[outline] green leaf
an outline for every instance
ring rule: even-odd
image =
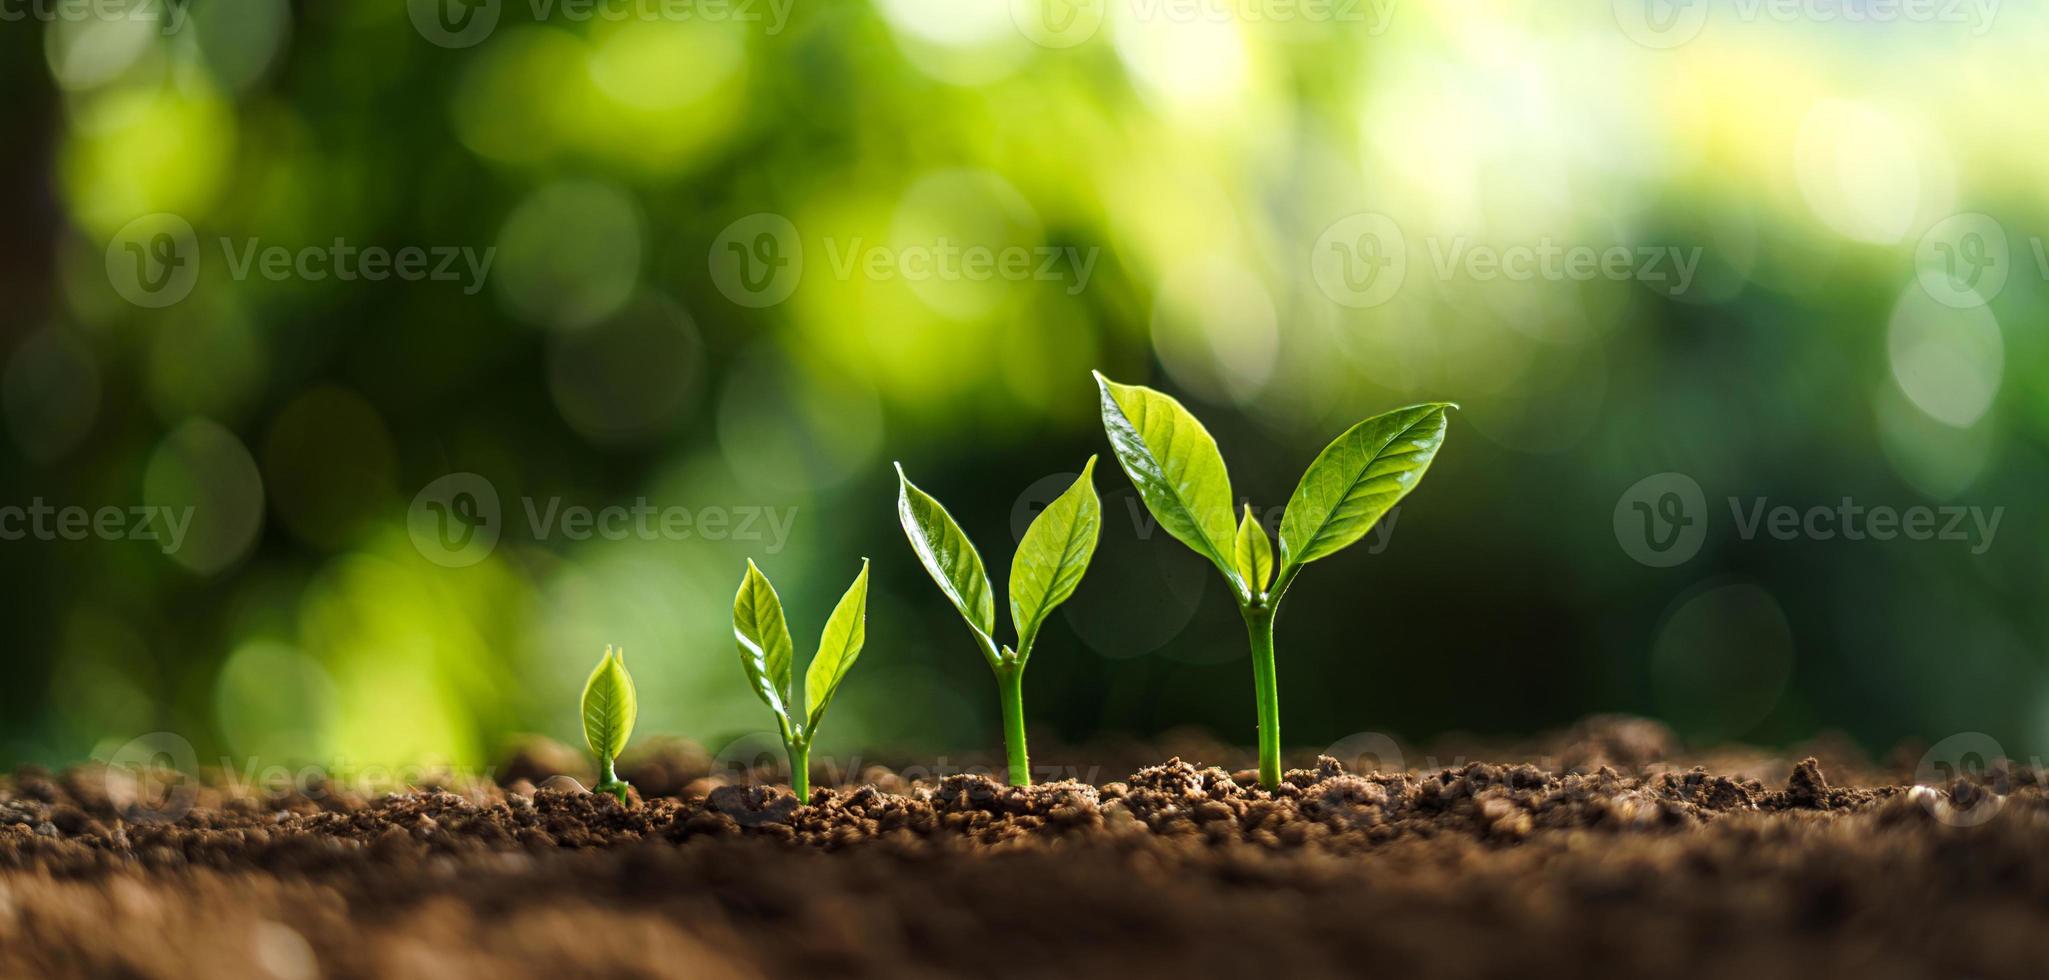
[[[625,749],[637,716],[637,699],[632,681],[623,663],[623,651],[616,654],[609,645],[601,661],[588,678],[581,700],[581,715],[587,743],[603,764],[617,758]]]
[[[1280,531],[1281,566],[1284,570],[1330,555],[1354,543],[1419,483],[1443,442],[1447,428],[1447,411],[1457,406],[1448,403],[1427,403],[1399,409],[1362,421],[1336,439],[1312,462],[1288,503]]]
[[[842,681],[856,661],[865,643],[865,621],[869,576],[868,562],[864,558],[861,570],[830,616],[822,633],[819,647],[805,674],[805,692],[808,703],[806,733],[814,732]]]
[[[995,658],[993,593],[979,553],[945,509],[933,498],[912,484],[897,464],[900,483],[899,515],[904,531],[924,567],[974,631],[987,656]]]
[[[1201,423],[1175,399],[1146,387],[1116,384],[1097,372],[1104,424],[1116,456],[1151,513],[1170,534],[1213,562],[1242,596],[1247,591],[1230,555],[1235,526],[1230,516],[1231,491],[1226,467],[1214,440]]]
[[[743,667],[755,691],[777,716],[787,737],[790,729],[788,710],[793,669],[793,647],[780,600],[773,587],[751,560],[734,602],[733,625]]]
[[[1028,657],[1039,629],[1051,611],[1070,597],[1077,588],[1097,546],[1101,522],[1101,505],[1091,480],[1096,457],[1091,456],[1078,479],[1036,517],[1027,530],[1013,558],[1009,583],[1011,618],[1018,631],[1020,657]]]
[[[1273,557],[1270,543],[1264,530],[1254,519],[1250,506],[1246,504],[1237,531],[1235,549],[1236,566],[1253,592],[1263,592],[1270,581],[1273,568]]]

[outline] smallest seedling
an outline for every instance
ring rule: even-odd
[[[623,806],[627,801],[629,785],[615,774],[615,761],[627,745],[637,714],[637,698],[631,678],[623,664],[623,650],[616,652],[608,644],[603,658],[589,677],[582,695],[581,712],[586,741],[599,762],[600,777],[592,791],[614,794]]]

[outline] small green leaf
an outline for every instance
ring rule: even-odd
[[[1427,403],[1399,409],[1362,421],[1330,443],[1311,464],[1288,503],[1280,531],[1281,566],[1284,570],[1325,557],[1354,543],[1418,484],[1444,441],[1451,403]]]
[[[865,642],[865,617],[868,588],[868,562],[864,558],[861,570],[830,616],[822,633],[819,648],[806,671],[805,691],[808,704],[805,733],[814,732],[838,687],[857,659]]]
[[[1214,563],[1242,596],[1246,590],[1230,554],[1235,525],[1230,516],[1231,491],[1227,470],[1215,442],[1202,424],[1175,399],[1149,388],[1113,383],[1098,372],[1102,417],[1115,454],[1149,510],[1170,534]]]
[[[1237,532],[1235,546],[1235,559],[1238,570],[1254,593],[1263,592],[1270,581],[1273,568],[1273,558],[1270,544],[1264,529],[1255,521],[1249,504],[1246,504]]]
[[[601,661],[588,678],[581,700],[581,715],[587,743],[606,771],[610,771],[609,761],[616,759],[625,749],[637,716],[637,699],[632,681],[623,663],[623,651],[616,654],[609,645]]]
[[[793,670],[793,647],[780,600],[770,582],[750,560],[734,604],[733,625],[743,667],[755,691],[777,716],[787,737],[790,729],[788,708]]]
[[[1098,544],[1102,510],[1091,480],[1096,457],[1091,456],[1078,479],[1037,516],[1027,530],[1013,558],[1009,583],[1010,612],[1019,637],[1018,649],[1021,657],[1028,657],[1040,627],[1051,611],[1070,597],[1077,588]]]
[[[898,463],[900,485],[899,516],[904,531],[924,567],[974,631],[987,656],[995,658],[993,593],[977,550],[941,504],[911,483]]]

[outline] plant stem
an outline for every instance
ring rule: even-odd
[[[1004,723],[1010,786],[1029,787],[1031,783],[1022,701],[1022,686],[1023,668],[1021,664],[1006,664],[997,670]]]
[[[1261,785],[1270,791],[1277,788],[1281,779],[1281,745],[1279,727],[1279,710],[1273,632],[1276,609],[1269,602],[1248,606],[1244,610],[1250,641],[1256,691]]]
[[[808,741],[793,740],[785,743],[790,766],[790,775],[792,788],[800,806],[808,804],[810,793],[808,763],[809,750]]]
[[[628,803],[628,785],[616,775],[614,759],[607,757],[602,759],[600,779],[593,788],[594,792],[609,793],[615,796],[623,807]]]

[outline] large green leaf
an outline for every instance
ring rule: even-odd
[[[1427,403],[1399,409],[1362,421],[1333,441],[1311,464],[1288,503],[1280,531],[1281,566],[1284,570],[1330,555],[1354,543],[1419,483],[1443,442],[1447,428],[1447,411],[1457,406],[1447,403]]]
[[[1241,575],[1254,593],[1262,592],[1271,580],[1273,557],[1267,534],[1254,518],[1249,504],[1246,504],[1237,530],[1235,546],[1235,563]]]
[[[814,732],[842,681],[856,661],[865,643],[865,618],[870,566],[865,558],[861,570],[830,616],[822,633],[819,647],[805,673],[805,695],[808,703],[805,732]]]
[[[776,715],[786,734],[789,730],[788,708],[793,670],[793,646],[780,599],[769,581],[750,560],[734,604],[733,625],[743,667],[754,690]]]
[[[1213,438],[1196,418],[1175,399],[1146,387],[1116,384],[1097,372],[1103,421],[1117,459],[1153,515],[1170,534],[1214,563],[1242,594],[1245,589],[1231,554],[1235,528],[1230,509],[1232,496],[1226,467]]]
[[[908,540],[929,574],[973,629],[986,654],[994,656],[994,605],[992,592],[980,554],[944,507],[909,481],[900,464],[896,467],[900,481],[899,516]]]
[[[1078,479],[1036,517],[1027,530],[1013,558],[1009,583],[1011,618],[1018,631],[1020,657],[1029,657],[1037,632],[1051,611],[1074,594],[1098,544],[1101,522],[1101,505],[1091,480],[1096,457],[1091,456]]]
[[[625,749],[637,716],[637,700],[633,683],[623,663],[623,651],[617,653],[608,645],[601,661],[588,678],[581,700],[581,712],[584,731],[588,745],[603,763],[617,758]]]

